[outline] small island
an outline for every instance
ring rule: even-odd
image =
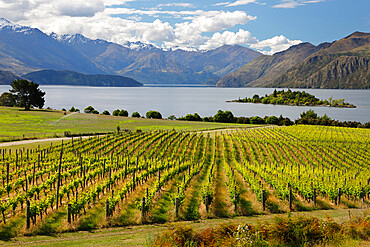
[[[292,91],[289,89],[286,91],[282,90],[277,92],[276,88],[273,93],[269,95],[265,94],[267,95],[261,97],[257,94],[250,98],[247,97],[243,99],[239,98],[238,100],[227,101],[227,102],[250,103],[274,104],[283,105],[306,106],[324,106],[335,107],[352,108],[356,108],[356,106],[344,101],[344,99],[334,99],[333,100],[331,96],[328,100],[321,100],[310,94],[303,91],[302,92],[298,91]]]

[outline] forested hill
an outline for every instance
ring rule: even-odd
[[[285,51],[269,56],[261,56],[253,60],[235,72],[221,78],[217,85],[219,87],[279,87],[302,88],[338,88],[361,89],[370,88],[370,71],[369,67],[370,55],[370,33],[356,32],[340,40],[329,43],[324,43],[317,46],[307,43],[302,43],[292,47]]]
[[[144,86],[141,83],[131,78],[121,76],[113,75],[88,75],[75,72],[71,71],[63,71],[45,70],[33,72],[27,74],[23,76],[25,78],[41,85],[58,85],[91,86],[101,86],[124,87],[135,87]]]

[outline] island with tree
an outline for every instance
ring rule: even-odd
[[[356,106],[352,104],[345,102],[344,99],[334,99],[331,97],[327,100],[321,100],[310,94],[303,91],[302,92],[298,91],[292,91],[289,89],[286,91],[282,90],[277,92],[276,88],[272,94],[263,96],[255,95],[251,98],[247,97],[243,99],[239,98],[238,100],[227,101],[227,102],[250,103],[275,104],[282,105],[305,106],[320,106],[339,107],[352,108],[356,108]]]

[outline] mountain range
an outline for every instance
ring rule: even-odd
[[[0,70],[7,71],[23,76],[28,73],[43,70],[70,71],[87,74],[103,74],[127,76],[146,84],[198,84],[215,83],[223,76],[234,71],[262,54],[258,52],[238,45],[226,45],[213,50],[205,51],[200,51],[193,48],[182,48],[176,47],[169,49],[160,49],[152,45],[139,42],[127,42],[122,45],[99,39],[95,40],[87,38],[80,34],[70,35],[58,35],[54,33],[47,35],[38,29],[15,24],[0,17]]]
[[[218,81],[216,86],[221,87],[281,87],[304,88],[344,88],[348,89],[361,88],[363,89],[370,88],[370,33],[356,32],[346,37],[331,43],[323,43],[317,46],[307,43],[303,43],[293,46],[286,50],[270,56],[266,55],[260,56],[245,65],[239,69],[223,77]]]

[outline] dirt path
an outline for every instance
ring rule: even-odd
[[[36,143],[45,142],[49,142],[65,140],[72,140],[72,137],[64,137],[60,138],[52,138],[42,139],[26,140],[20,141],[8,142],[0,143],[0,148],[3,147],[9,147],[13,146],[29,144]],[[84,136],[81,138],[85,139],[93,136]],[[79,138],[80,137],[75,137],[75,139]]]

